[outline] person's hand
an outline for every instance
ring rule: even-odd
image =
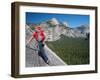
[[[46,45],[43,43],[42,46],[43,47]]]
[[[33,37],[32,35],[29,39],[29,40],[26,41],[26,45],[30,45],[31,40],[32,42]]]
[[[27,40],[26,45],[26,46],[30,46],[29,42]]]

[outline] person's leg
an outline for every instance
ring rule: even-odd
[[[38,51],[39,57],[40,55],[45,62],[46,63],[48,63],[48,58],[46,54],[44,49],[43,44],[42,42],[38,42],[39,48],[39,53]]]
[[[48,58],[45,52],[44,48],[41,49],[43,50],[41,50],[44,61],[47,62]]]

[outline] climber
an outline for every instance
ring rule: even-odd
[[[44,40],[48,38],[46,38],[47,36],[45,34],[44,30],[40,27],[42,26],[37,26],[36,25],[35,30],[32,34],[32,35],[28,41],[27,40],[27,44],[31,44],[29,43],[34,39],[35,39],[38,45],[37,47],[39,48],[38,55],[42,57],[42,58],[45,62],[45,63],[49,64],[50,61],[49,60],[46,53],[45,52],[44,48],[45,44]]]

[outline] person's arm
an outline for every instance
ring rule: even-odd
[[[49,41],[47,40],[49,39],[47,34],[45,33],[44,32],[45,38],[45,40],[43,42],[43,47],[45,45],[45,41]]]
[[[45,33],[44,32],[45,37],[45,41],[48,41],[49,38],[47,34]]]
[[[33,36],[31,36],[27,42],[26,46],[28,44],[30,44],[31,40],[32,42]]]

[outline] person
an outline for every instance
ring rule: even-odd
[[[40,26],[36,26],[35,29],[35,30],[32,34],[32,35],[28,41],[27,44],[31,44],[29,43],[34,39],[35,39],[38,45],[37,47],[39,48],[38,55],[41,56],[45,63],[49,64],[49,60],[45,52],[44,48],[45,44],[44,41],[46,37],[45,33],[44,32]]]

